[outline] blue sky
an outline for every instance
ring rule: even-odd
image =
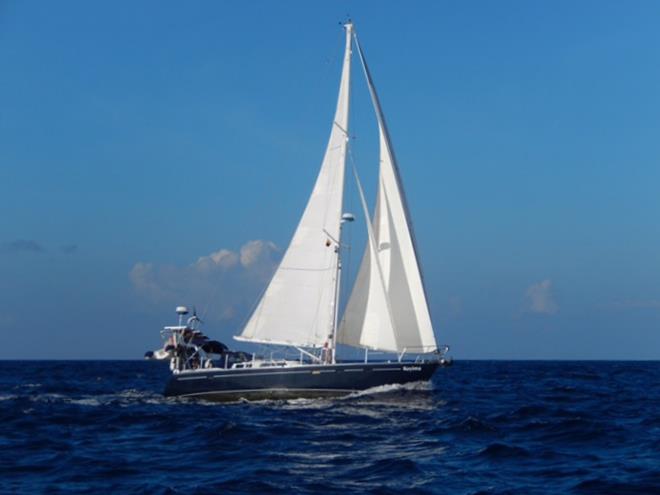
[[[387,116],[412,211],[438,340],[450,344],[457,358],[597,358],[660,359],[660,57],[660,5],[656,2],[381,2],[4,2],[0,3],[0,337],[0,358],[140,358],[144,351],[159,346],[159,327],[172,322],[176,303],[195,304],[206,317],[208,333],[227,341],[237,332],[291,236],[316,176],[330,127],[338,85],[343,34],[338,23],[349,13],[355,20]],[[376,128],[364,82],[356,69],[352,118],[354,154],[372,201],[377,161]],[[363,238],[354,225],[351,268],[357,268]],[[347,207],[358,211],[356,200],[347,198]]]

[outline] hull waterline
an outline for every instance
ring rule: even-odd
[[[384,385],[409,383],[429,380],[440,365],[437,361],[423,363],[358,363],[327,365],[314,365],[273,368],[235,369],[215,369],[186,372],[173,375],[167,385],[165,392],[165,396],[195,397],[215,401],[256,400],[272,398],[304,398],[340,396]]]

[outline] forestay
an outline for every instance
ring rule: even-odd
[[[237,340],[311,347],[324,345],[334,330],[338,259],[337,251],[340,235],[348,128],[352,26],[349,22],[346,26],[346,46],[337,106],[329,141],[318,177],[301,219],[288,248],[278,268],[260,301]]]
[[[367,80],[378,122],[380,139],[380,161],[379,184],[373,222],[373,241],[370,236],[360,269],[338,332],[338,343],[396,352],[408,351],[429,352],[438,349],[434,335],[413,234],[403,189],[385,121],[371,76],[362,51],[356,37],[356,44]],[[380,285],[381,279],[384,286],[384,297]],[[383,321],[389,317],[392,321]]]

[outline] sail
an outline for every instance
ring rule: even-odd
[[[290,345],[305,347],[323,346],[334,331],[336,308],[336,290],[338,275],[338,247],[343,201],[345,163],[348,134],[352,26],[349,22],[346,26],[346,41],[341,80],[336,111],[327,147],[315,185],[286,253],[261,299],[237,340]]]
[[[338,332],[338,343],[399,352],[404,350],[426,352],[438,349],[434,335],[407,205],[390,139],[375,88],[360,46],[356,38],[356,44],[367,80],[378,120],[380,143],[380,160],[379,183],[376,206],[372,222],[374,242],[368,244]],[[371,295],[376,289],[373,282],[381,276],[385,285],[387,312],[380,299]],[[389,326],[394,328],[394,339],[390,337]],[[380,326],[386,330],[379,333],[373,330]],[[391,322],[382,322],[389,317]]]
[[[369,220],[368,210],[361,184],[354,168],[355,177],[366,221],[368,234],[368,241],[363,260],[348,304],[341,325],[338,330],[338,342],[346,345],[391,351],[398,351],[392,313],[387,292],[387,287],[375,232]],[[346,331],[350,329],[359,329],[359,331]]]

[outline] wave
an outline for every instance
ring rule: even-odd
[[[600,495],[604,494],[631,495],[646,495],[654,493],[658,493],[660,487],[657,483],[647,483],[642,480],[635,480],[628,482],[624,482],[606,477],[599,477],[581,481],[574,486],[574,490],[578,493],[583,494],[589,494]]]
[[[530,451],[523,447],[505,444],[496,442],[489,445],[477,453],[479,456],[495,460],[515,458],[518,459],[531,457]]]
[[[627,374],[627,364],[617,365],[616,379],[607,374],[616,366],[573,363],[474,363],[441,370],[431,385],[424,383],[378,387],[339,398],[279,400],[225,404],[182,398],[165,398],[160,392],[169,370],[149,362],[95,363],[32,363],[29,367],[0,362],[0,492],[35,493],[56,492],[179,493],[243,493],[252,489],[264,494],[295,488],[296,493],[495,493],[660,493],[660,476],[657,465],[660,392],[660,365],[631,363],[634,373]],[[593,373],[603,374],[601,380],[581,379]]]
[[[368,399],[380,397],[389,397],[395,399],[398,397],[402,397],[406,394],[421,392],[429,392],[433,390],[433,386],[430,382],[420,381],[403,384],[391,384],[378,386],[363,390],[350,393],[336,397],[299,398],[287,399],[267,399],[255,400],[239,399],[235,401],[224,402],[223,405],[240,404],[255,406],[263,406],[290,409],[300,408],[309,409],[327,409],[339,404],[346,402],[353,402],[358,399]],[[406,395],[405,398],[410,399],[410,395]]]
[[[488,422],[475,417],[469,416],[458,423],[448,428],[448,431],[463,433],[474,434],[491,433],[497,431],[497,428]]]
[[[433,386],[431,382],[427,381],[420,381],[416,382],[411,382],[403,384],[391,384],[378,386],[363,390],[354,392],[338,399],[341,400],[350,400],[359,397],[382,394],[395,393],[405,391],[420,392],[427,392],[433,390]]]
[[[54,404],[58,403],[92,407],[97,407],[111,405],[127,406],[135,404],[171,404],[184,401],[168,398],[148,390],[126,389],[116,393],[106,394],[95,394],[73,395],[58,393],[45,393],[22,395],[13,395],[5,396],[5,400],[23,398],[25,398],[33,402]],[[4,396],[0,396],[1,401]]]

